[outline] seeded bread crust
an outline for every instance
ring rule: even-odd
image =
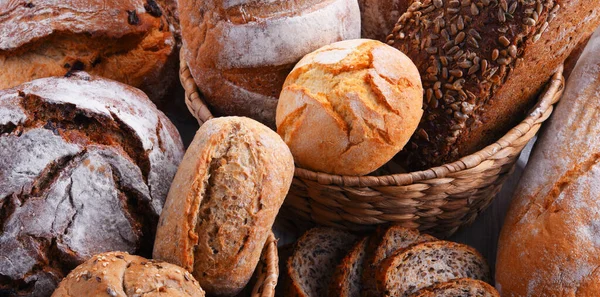
[[[360,297],[361,285],[361,278],[363,270],[363,264],[365,259],[367,246],[369,241],[369,237],[364,237],[356,243],[336,268],[329,285],[329,297]]]
[[[355,236],[344,231],[331,228],[317,227],[308,231],[302,236],[297,241],[294,252],[287,262],[287,270],[289,281],[285,290],[285,297],[316,297],[327,296],[329,284],[336,267],[352,247],[356,239]]]
[[[169,87],[175,80],[177,63],[174,37],[169,28],[169,24],[161,7],[153,0],[51,0],[43,1],[11,0],[0,2],[0,56],[0,89],[10,88],[37,78],[69,75],[73,71],[84,70],[92,74],[116,80],[142,89],[155,102],[160,102]]]
[[[391,33],[394,26],[402,14],[406,12],[412,1],[413,0],[359,0],[359,4],[361,11],[361,37],[364,38],[378,40],[384,42],[386,41],[386,37]]]
[[[254,272],[262,250],[275,218],[292,182],[294,170],[293,158],[286,145],[276,133],[265,126],[249,118],[235,117],[223,117],[210,120],[201,126],[188,149],[173,182],[159,222],[154,249],[154,258],[179,265],[191,271],[208,295],[233,296],[245,287]]]
[[[376,275],[377,281],[377,287],[382,296],[389,297],[403,297],[408,296],[420,289],[439,283],[458,278],[470,278],[489,281],[489,268],[484,258],[474,249],[466,245],[445,241],[424,242],[398,251],[383,261],[382,261]]]
[[[421,74],[425,91],[425,112],[417,131],[398,158],[410,170],[424,169],[450,162],[476,151],[497,140],[525,117],[525,113],[532,107],[546,82],[579,42],[588,38],[600,22],[600,0],[594,0],[424,0],[415,2],[401,18],[388,38],[388,43],[406,53],[416,64]]]
[[[183,154],[183,147],[177,130],[142,92],[129,86],[78,72],[69,78],[46,78],[37,80],[0,92],[0,276],[0,296],[49,296],[60,280],[72,269],[96,253],[117,250],[150,256],[157,222],[170,185]]]
[[[493,287],[487,283],[482,281],[468,278],[461,278],[442,283],[426,288],[420,290],[409,296],[412,297],[500,297],[498,291]]]
[[[114,297],[119,296],[127,297],[132,296],[197,297],[204,297],[205,293],[190,273],[181,267],[161,261],[150,260],[123,252],[110,252],[96,255],[73,270],[59,285],[52,297],[102,296]]]

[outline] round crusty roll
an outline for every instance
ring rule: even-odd
[[[322,172],[344,175],[362,175],[370,173],[383,165],[402,149],[415,130],[423,114],[422,105],[423,91],[418,70],[409,58],[399,51],[378,41],[361,39],[338,42],[321,48],[303,58],[296,66],[285,81],[277,109],[277,130],[291,150],[296,162],[300,167]]]
[[[73,71],[84,70],[92,74],[123,82],[141,89],[155,102],[160,102],[169,86],[176,82],[177,66],[177,58],[173,34],[169,31],[170,26],[160,5],[154,0],[49,0],[43,1],[16,0],[0,2],[0,73],[0,89],[10,88],[37,78],[70,75]],[[174,0],[161,0],[167,4]]]
[[[187,61],[194,79],[212,111],[220,115],[231,115],[251,117],[273,128],[275,127],[275,111],[279,94],[288,73],[303,56],[322,46],[345,39],[360,38],[360,13],[357,0],[213,0],[207,1],[179,0],[180,14],[183,37],[183,56]]]
[[[262,249],[280,208],[292,182],[294,170],[293,157],[285,144],[275,132],[252,119],[239,117],[225,117],[210,120],[201,126],[186,153],[174,180],[159,222],[154,249],[154,257],[179,265],[191,271],[209,295],[234,296],[245,287],[252,275],[260,258]]]
[[[181,267],[161,261],[150,260],[123,252],[109,252],[94,256],[73,270],[66,278],[62,280],[52,297],[93,296],[122,297],[133,296],[182,297],[188,296],[193,297],[204,297],[205,293],[191,274]]]
[[[378,40],[384,42],[389,34],[391,34],[394,27],[399,18],[408,8],[412,2],[412,0],[358,0],[361,12],[361,34],[362,38]]]
[[[140,90],[117,82],[95,77],[79,72],[68,78],[43,78],[0,92],[0,296],[49,296],[60,280],[72,269],[96,253],[117,250],[150,256],[157,222],[171,183],[183,154],[183,146],[178,132],[171,123]]]

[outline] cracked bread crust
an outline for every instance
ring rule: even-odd
[[[186,297],[204,297],[205,293],[190,273],[181,267],[161,261],[150,260],[123,252],[111,252],[95,255],[77,267],[66,276],[51,297],[105,296],[134,297],[145,296]]]
[[[223,117],[210,120],[201,126],[186,153],[176,176],[160,219],[154,249],[154,258],[177,264],[191,271],[204,289],[210,294],[224,296],[236,295],[246,285],[253,273],[259,260],[262,249],[281,205],[290,187],[294,173],[293,158],[286,145],[276,133],[265,126],[251,119],[239,117]]]
[[[88,1],[76,0],[61,1],[57,0],[41,1],[10,0],[0,3],[0,25],[3,29],[0,33],[0,89],[10,88],[35,79],[45,77],[70,75],[73,71],[84,70],[92,74],[107,77],[142,89],[154,102],[159,102],[170,85],[175,81],[177,58],[175,47],[176,42],[165,14],[160,6],[153,0],[128,0],[124,1],[112,0],[105,1],[97,0]]]
[[[422,115],[422,87],[417,68],[404,54],[378,41],[359,39],[339,42],[322,48],[304,57],[295,67],[286,80],[277,109],[277,130],[292,151],[296,162],[300,167],[322,172],[344,175],[362,175],[372,172],[387,162],[404,146],[415,130]]]
[[[149,255],[156,224],[170,184],[183,153],[183,146],[175,128],[162,113],[158,111],[141,91],[119,83],[89,76],[84,73],[76,73],[70,78],[44,78],[0,92],[0,292],[18,296],[49,296],[60,279],[76,266],[94,254],[112,250],[119,250]]]

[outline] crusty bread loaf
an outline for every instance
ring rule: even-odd
[[[360,293],[362,288],[362,280],[363,264],[366,257],[366,251],[369,240],[369,237],[364,237],[354,244],[352,248],[341,261],[335,269],[330,281],[328,292],[328,297],[360,297]]]
[[[318,297],[327,296],[329,284],[336,267],[354,244],[356,237],[353,235],[344,231],[331,228],[317,227],[308,231],[298,239],[292,256],[288,259],[287,266],[287,272],[289,279],[284,296],[289,297]]]
[[[193,77],[212,111],[222,115],[248,116],[275,128],[275,111],[279,94],[284,81],[289,72],[302,57],[322,46],[338,41],[360,37],[360,14],[357,0],[212,0],[206,1],[180,0],[181,22],[183,33],[183,57],[187,60]]]
[[[153,101],[158,102],[175,79],[176,71],[175,41],[160,7],[154,0],[58,0],[36,1],[15,0],[0,2],[0,73],[0,89],[9,88],[37,78],[70,75],[71,71],[84,70],[92,74],[110,78],[142,89]]]
[[[385,41],[387,36],[391,33],[394,26],[402,14],[405,13],[413,0],[359,0],[359,5],[361,12],[361,37],[364,38]]]
[[[300,167],[322,172],[344,175],[362,175],[372,172],[390,160],[405,144],[413,133],[422,115],[422,88],[418,71],[412,62],[404,54],[378,41],[362,39],[344,41],[325,46],[306,56],[298,63],[286,79],[279,101],[276,118],[278,132],[290,148],[296,162]]]
[[[395,252],[408,247],[414,244],[424,242],[436,240],[435,238],[428,235],[420,235],[417,230],[409,229],[396,225],[378,227],[375,233],[371,237],[367,249],[367,254],[361,279],[362,285],[361,296],[366,297],[377,297],[382,295],[377,288],[376,275],[382,261],[389,257]]]
[[[496,289],[487,283],[482,281],[468,278],[461,278],[438,284],[420,290],[409,296],[412,297],[500,297],[500,296]]]
[[[269,128],[249,118],[233,117],[224,117],[210,120],[201,126],[186,153],[174,179],[159,222],[154,249],[154,257],[179,265],[191,271],[209,295],[231,296],[236,294],[246,285],[253,273],[260,258],[261,251],[273,224],[275,218],[292,182],[294,167],[291,153],[279,136]]]
[[[470,278],[489,281],[489,269],[483,257],[474,249],[466,245],[445,241],[436,241],[417,244],[405,249],[399,250],[382,262],[377,273],[377,286],[381,296],[390,297],[403,297],[408,296],[420,289],[442,282],[458,278]]]
[[[523,119],[547,81],[580,41],[588,37],[600,22],[600,0],[503,0],[499,1],[479,0],[465,1],[443,0],[414,1],[406,14],[402,15],[387,42],[406,53],[416,64],[422,76],[425,90],[425,112],[417,131],[398,158],[410,170],[423,169],[453,161],[476,151],[497,140],[516,124]]]
[[[110,297],[123,296],[184,297],[204,297],[205,293],[190,273],[181,267],[165,262],[150,260],[123,252],[110,252],[96,255],[73,270],[60,284],[51,297],[100,296],[106,296]]]
[[[97,253],[118,250],[149,256],[157,222],[170,185],[183,154],[183,145],[175,128],[141,91],[116,82],[90,76],[84,73],[76,73],[69,78],[43,78],[0,92],[0,295],[6,293],[11,296],[49,296],[61,278],[77,265]]]
[[[600,291],[600,272],[597,268],[600,264],[599,232],[600,210],[598,200],[600,196],[600,114],[600,103],[598,95],[600,90],[600,31],[593,36],[568,81],[563,97],[537,142],[527,167],[515,192],[514,199],[510,207],[500,236],[496,269],[496,286],[502,296],[597,296]]]

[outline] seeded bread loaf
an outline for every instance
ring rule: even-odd
[[[204,297],[205,293],[190,273],[181,267],[165,262],[150,260],[123,252],[110,252],[96,255],[73,270],[60,284],[51,297],[99,296],[118,297],[137,296],[170,297]]]
[[[50,0],[44,1],[13,0],[0,2],[0,73],[0,89],[9,88],[37,78],[70,75],[73,71],[84,70],[92,74],[107,77],[142,89],[153,101],[158,102],[175,79],[176,71],[175,41],[161,7],[153,0]]]
[[[206,1],[188,0],[180,0],[181,22],[183,33],[183,56],[189,64],[191,73],[211,110],[220,115],[248,116],[275,128],[275,111],[282,86],[286,77],[295,64],[305,55],[322,46],[341,40],[360,38],[360,14],[357,0],[210,0]]]
[[[290,279],[285,290],[285,297],[318,297],[327,296],[329,284],[336,267],[351,248],[356,240],[355,236],[344,231],[330,228],[318,227],[308,231],[298,239],[292,256],[288,259],[287,266],[287,272]]]
[[[201,126],[186,153],[175,177],[159,222],[154,249],[154,258],[179,265],[192,272],[203,288],[210,295],[233,296],[244,288],[250,279],[260,258],[261,252],[275,218],[292,182],[294,170],[293,158],[285,144],[277,134],[267,127],[249,118],[235,117],[223,117],[210,120]]]
[[[496,286],[502,296],[598,296],[600,289],[600,249],[599,245],[600,211],[600,134],[600,98],[600,30],[591,39],[567,82],[561,101],[538,139],[526,169],[516,190],[500,235],[496,271]]]
[[[420,290],[409,296],[412,297],[500,297],[500,296],[496,289],[487,283],[482,281],[468,278],[461,278],[442,283],[426,288]]]
[[[363,264],[365,259],[367,246],[368,245],[369,237],[365,237],[354,244],[352,248],[341,261],[335,269],[329,285],[328,297],[360,297],[360,293],[362,288],[361,281],[363,269]]]
[[[423,169],[453,161],[476,151],[497,140],[511,128],[524,118],[526,113],[535,102],[545,83],[578,43],[588,37],[600,22],[600,0],[438,0],[424,0],[414,2],[396,25],[388,39],[388,43],[406,53],[416,64],[422,76],[425,92],[424,102],[425,111],[419,128],[398,158],[409,170]]]
[[[361,37],[364,38],[385,41],[387,36],[391,33],[394,26],[402,14],[405,13],[413,0],[359,0],[359,4],[361,11]]]
[[[95,254],[108,251],[118,250],[150,256],[157,222],[171,182],[183,155],[183,147],[178,132],[168,119],[155,107],[141,91],[120,83],[90,76],[84,73],[76,73],[69,78],[43,78],[0,92],[0,296],[49,296],[62,277],[76,266]]]
[[[439,283],[459,278],[471,278],[485,281],[489,281],[489,269],[486,262],[478,252],[469,246],[445,241],[436,241],[417,244],[398,251],[383,261],[377,273],[377,287],[382,296],[389,297],[403,297],[408,296],[420,289]]]
[[[428,235],[420,235],[417,230],[408,229],[397,225],[382,226],[377,229],[374,235],[370,238],[366,252],[367,254],[362,275],[362,285],[361,296],[366,297],[377,297],[382,295],[377,288],[376,275],[382,261],[389,257],[395,252],[408,247],[414,244],[424,242],[436,240],[435,238]]]

